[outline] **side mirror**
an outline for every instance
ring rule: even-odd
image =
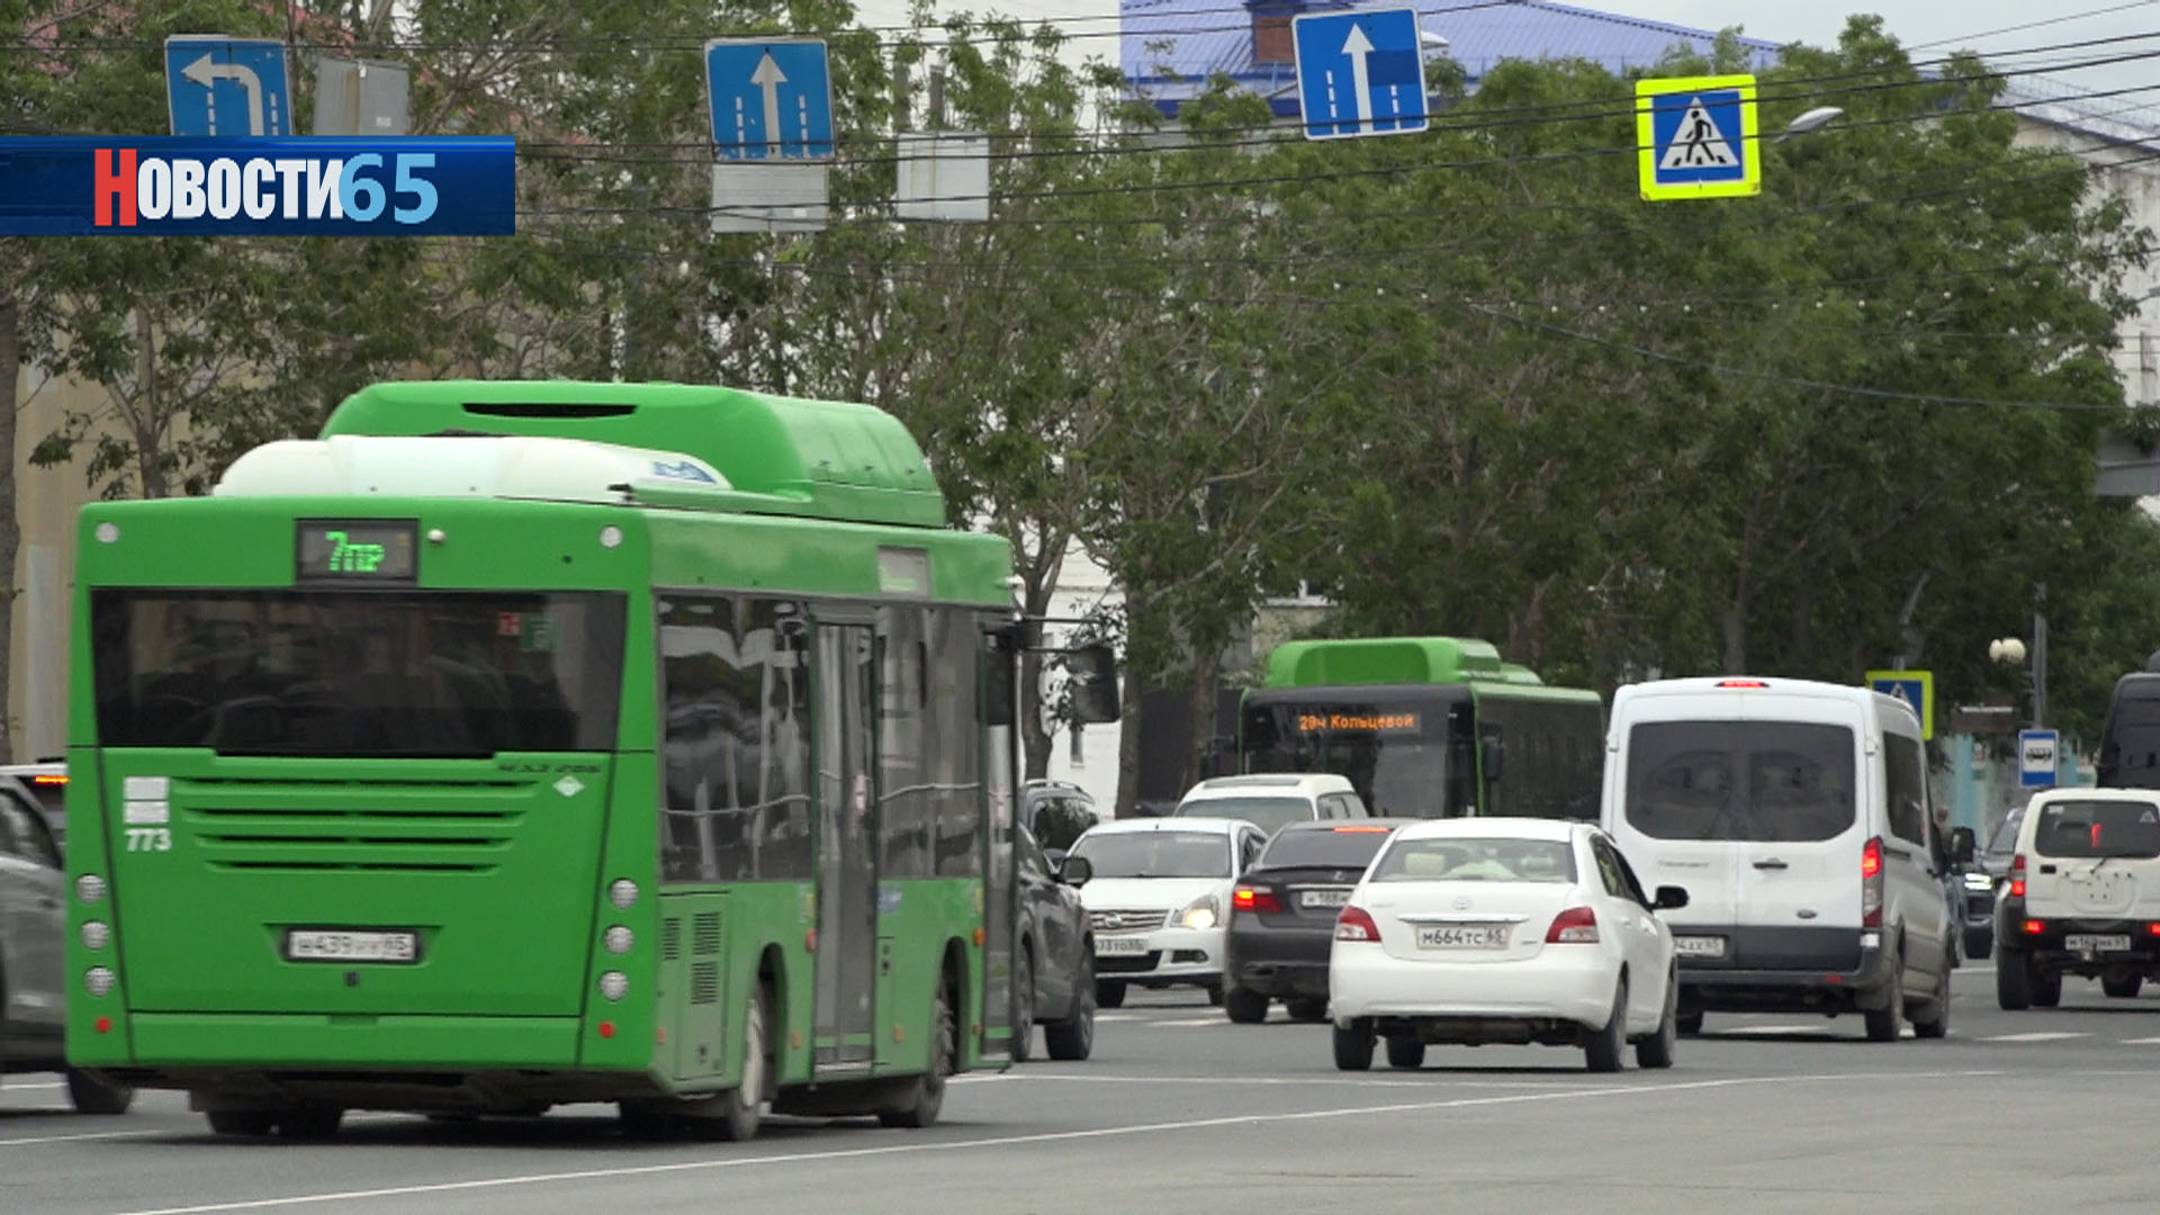
[[[1976,838],[1972,829],[1967,827],[1956,827],[1951,832],[1951,856],[1953,864],[1968,865],[1974,862],[1976,854]]]
[[[1092,864],[1086,857],[1066,855],[1058,867],[1058,875],[1061,882],[1075,888],[1082,886],[1092,879]]]
[[[1503,780],[1505,767],[1505,746],[1497,728],[1490,728],[1481,741],[1482,756],[1481,763],[1484,778],[1487,783],[1496,783]]]
[[[1011,626],[987,630],[985,652],[985,689],[981,709],[984,724],[990,727],[1009,727],[1015,723],[1017,677],[1014,644],[1018,632]]]
[[[1104,724],[1119,721],[1121,714],[1120,696],[1115,657],[1108,644],[1096,643],[1068,652],[1065,661],[1074,716],[1081,724]]]
[[[1654,910],[1676,910],[1684,908],[1689,904],[1689,893],[1683,888],[1675,886],[1661,886],[1656,889],[1652,905]]]

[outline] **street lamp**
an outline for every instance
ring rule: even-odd
[[[1997,638],[1989,643],[1988,653],[1991,660],[2005,666],[2024,666],[2030,652],[2032,660],[2027,672],[2031,685],[2032,708],[2031,723],[2034,729],[2043,729],[2046,711],[2047,658],[2045,617],[2036,611],[2034,619],[2034,645],[2029,651],[2025,641],[2016,637]]]
[[[1774,142],[1783,142],[1790,138],[1815,132],[1844,116],[1845,111],[1838,107],[1826,106],[1806,111],[1792,120],[1784,132],[1777,136]]]

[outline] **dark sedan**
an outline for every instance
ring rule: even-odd
[[[1056,871],[1026,826],[1015,826],[1017,894],[1019,905],[1012,1057],[1016,1063],[1032,1058],[1035,1026],[1040,1022],[1051,1059],[1084,1060],[1091,1054],[1097,999],[1094,972],[1094,947],[1089,918],[1076,890],[1092,876],[1087,858],[1066,857]]]
[[[1327,1012],[1329,957],[1337,915],[1364,871],[1393,831],[1418,819],[1370,818],[1347,821],[1324,820],[1287,825],[1274,835],[1255,864],[1240,876],[1234,888],[1226,939],[1224,1008],[1232,1022],[1263,1022],[1273,999],[1283,999],[1293,1019],[1321,1021]]]

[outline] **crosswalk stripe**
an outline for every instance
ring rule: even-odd
[[[1156,1021],[1157,1025],[1169,1027],[1191,1027],[1220,1025],[1228,1023],[1222,1016],[1204,1018]]]
[[[1098,1023],[1115,1022],[1134,1022],[1146,1019],[1135,1014],[1110,1014],[1098,1013],[1095,1019]]]
[[[2083,1038],[2091,1035],[2081,1032],[2041,1031],[2023,1033],[1988,1036],[1978,1040],[1986,1042],[2024,1043]]]

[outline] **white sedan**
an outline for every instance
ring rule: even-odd
[[[1670,1067],[1677,1042],[1677,992],[1672,935],[1655,912],[1686,906],[1686,891],[1666,886],[1649,898],[1610,839],[1591,824],[1537,819],[1467,818],[1422,822],[1402,829],[1378,855],[1340,913],[1330,955],[1330,1008],[1335,1062],[1344,1071],[1370,1068],[1376,1040],[1385,1040],[1391,1066],[1421,1067],[1428,1044],[1532,1043],[1583,1048],[1591,1071],[1620,1071],[1630,1042],[1644,1068]]]
[[[1128,985],[1155,988],[1183,985],[1202,987],[1214,1005],[1223,1003],[1224,925],[1236,876],[1258,858],[1267,836],[1249,822],[1214,818],[1123,819],[1094,825],[1075,842],[1068,855],[1087,859],[1093,876],[1079,892],[1089,913],[1094,944],[1098,1005],[1112,1009],[1122,1005]]]

